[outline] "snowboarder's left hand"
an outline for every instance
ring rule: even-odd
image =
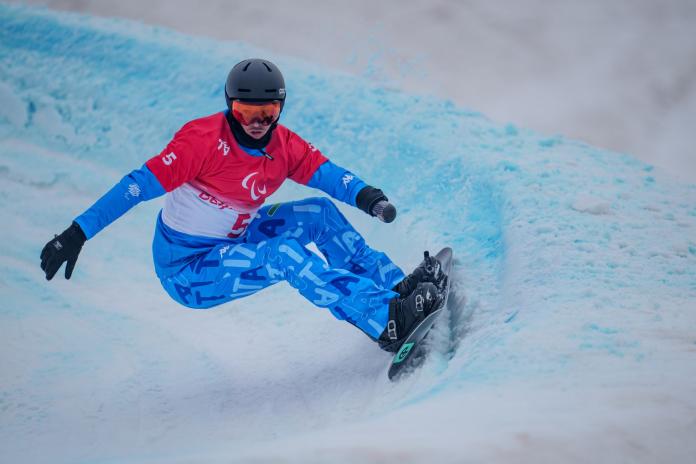
[[[65,272],[65,278],[70,279],[78,256],[86,240],[86,236],[78,224],[73,222],[71,226],[46,244],[43,249],[41,255],[41,269],[45,272],[47,280],[51,280],[57,272],[63,263],[67,261]]]
[[[378,217],[382,221],[386,223],[390,223],[395,219],[396,215],[396,208],[392,204],[387,201],[380,201],[372,208],[372,215]]]
[[[365,186],[358,194],[356,200],[356,204],[358,208],[371,215],[377,217],[384,222],[388,223],[393,221],[396,216],[396,209],[389,201],[385,194],[379,189],[369,186]]]

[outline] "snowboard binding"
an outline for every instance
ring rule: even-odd
[[[446,275],[442,270],[442,263],[435,257],[430,255],[428,251],[424,251],[424,260],[415,268],[413,272],[406,277],[393,288],[399,294],[401,298],[407,298],[417,288],[418,284],[428,282],[433,283],[441,292],[446,286]]]
[[[443,297],[435,285],[429,282],[418,284],[416,289],[408,296],[404,298],[398,296],[393,298],[389,304],[389,318],[387,326],[377,341],[384,351],[396,352],[402,343],[419,324],[434,311],[440,307]]]

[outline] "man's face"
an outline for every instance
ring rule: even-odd
[[[246,133],[250,136],[255,139],[261,139],[267,133],[270,128],[270,125],[265,125],[258,121],[255,121],[248,125],[240,124]]]
[[[280,114],[281,102],[277,101],[247,102],[236,100],[232,103],[232,109],[233,117],[237,120],[248,135],[255,139],[259,139],[265,136],[274,122],[278,120]]]

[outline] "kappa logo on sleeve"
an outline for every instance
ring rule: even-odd
[[[354,178],[354,176],[348,173],[344,175],[342,179],[342,182],[345,188],[347,189],[349,184]]]

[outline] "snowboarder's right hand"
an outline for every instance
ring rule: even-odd
[[[393,221],[396,216],[396,208],[391,204],[386,196],[381,190],[370,186],[366,186],[361,189],[356,198],[356,204],[358,208],[371,215],[377,217],[384,222],[388,223]]]
[[[86,240],[85,234],[77,223],[73,222],[71,226],[59,235],[56,236],[45,245],[40,255],[41,261],[41,269],[45,272],[47,280],[51,280],[64,262],[67,262],[65,272],[65,278],[70,279],[79,254]]]

